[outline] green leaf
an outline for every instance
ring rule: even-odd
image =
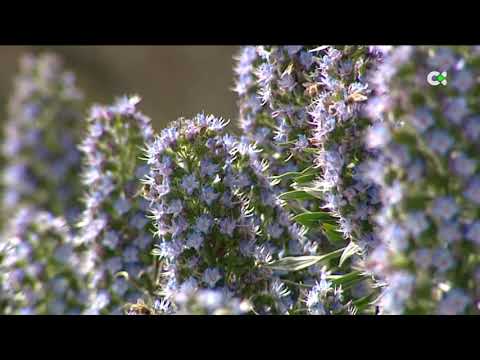
[[[301,256],[297,257],[286,257],[268,264],[265,266],[273,270],[292,271],[297,271],[311,266],[315,264],[320,261],[318,256]]]
[[[316,225],[318,225],[324,222],[333,223],[335,223],[335,219],[332,216],[325,212],[307,212],[300,214],[293,217],[293,220],[303,225],[308,227],[312,227]]]
[[[344,239],[342,233],[339,232],[337,226],[332,224],[327,223],[323,223],[322,226],[324,230],[324,232],[330,242],[334,243],[343,242]]]
[[[287,172],[281,175],[271,176],[270,179],[275,180],[283,179],[296,176],[300,176],[303,174],[300,172]]]
[[[338,231],[338,225],[336,224],[331,224],[327,223],[323,225],[323,226],[325,230]]]
[[[319,173],[318,172],[319,170],[313,166],[310,166],[306,168],[302,171],[301,172],[302,175],[313,174]]]
[[[279,175],[271,176],[270,179],[275,180],[279,180],[293,177],[295,181],[300,182],[298,179],[304,177],[309,176],[309,177],[313,176],[313,179],[317,174],[318,176],[319,171],[315,168],[312,166],[310,166],[300,172],[287,172],[283,174]]]
[[[315,174],[307,174],[305,175],[301,175],[294,177],[294,180],[296,184],[301,184],[309,182],[313,180],[314,180],[317,175]]]
[[[339,285],[343,285],[348,284],[350,285],[361,281],[367,278],[367,275],[366,275],[360,271],[354,271],[352,272],[347,274],[341,275],[331,275],[327,276],[327,279],[331,280],[334,284]]]
[[[296,140],[292,140],[290,141],[278,143],[276,145],[283,147],[290,147],[290,146],[295,144],[296,142]]]
[[[288,271],[298,271],[304,269],[322,261],[327,261],[340,256],[344,249],[342,248],[326,254],[321,256],[309,256],[287,257],[283,258],[264,265],[266,267],[273,270]]]
[[[316,148],[304,148],[302,151],[308,154],[316,154],[320,151]]]
[[[283,200],[308,200],[315,199],[315,197],[302,190],[294,190],[292,191],[286,192],[279,195],[279,198]]]
[[[343,241],[343,236],[338,231],[326,230],[325,231],[325,235],[328,239],[331,242],[335,244]]]
[[[356,244],[352,241],[351,241],[345,249],[341,257],[339,263],[340,268],[346,260],[352,256],[360,252],[361,250],[361,248]]]
[[[362,311],[363,310],[367,307],[373,304],[374,301],[376,296],[376,293],[372,293],[364,297],[358,299],[352,302],[352,304],[356,307],[358,311]]]
[[[320,191],[316,189],[312,188],[307,188],[305,187],[301,189],[304,191],[315,198],[318,199],[322,200],[324,198],[323,196],[323,192]]]

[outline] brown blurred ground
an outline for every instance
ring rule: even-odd
[[[160,129],[169,122],[181,116],[191,116],[198,112],[203,111],[231,119],[233,123],[237,113],[234,93],[230,90],[233,86],[233,57],[238,49],[231,46],[52,46],[48,47],[32,46],[0,46],[0,106],[2,122],[5,117],[4,107],[12,87],[12,80],[17,68],[18,57],[25,52],[38,52],[44,50],[52,51],[62,56],[67,67],[76,72],[79,84],[88,95],[89,103],[95,102],[106,103],[110,102],[117,96],[125,94],[139,94],[143,99],[141,110],[153,119],[155,128]]]

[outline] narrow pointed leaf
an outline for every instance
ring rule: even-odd
[[[327,277],[330,280],[335,284],[338,285],[346,285],[346,284],[350,285],[366,279],[367,277],[366,275],[359,271],[353,271],[353,272],[343,275],[331,275]]]
[[[307,212],[300,214],[293,217],[293,220],[303,225],[308,227],[319,226],[324,222],[332,223],[335,224],[335,219],[325,212]]]
[[[297,184],[303,184],[311,181],[314,180],[317,175],[315,174],[308,174],[306,175],[302,175],[294,177],[294,179],[295,183],[293,185],[294,187],[296,183]]]
[[[361,252],[361,248],[356,244],[352,241],[351,241],[347,247],[345,249],[341,257],[339,263],[340,268],[346,260],[352,256]]]
[[[299,201],[315,199],[315,197],[302,190],[293,190],[295,191],[291,191],[283,193],[279,195],[279,198],[283,200],[301,200]]]
[[[343,237],[342,233],[338,231],[338,227],[335,225],[330,223],[324,222],[322,225],[325,235],[328,239],[331,242],[335,244],[336,243],[343,242]]]
[[[272,176],[269,178],[273,180],[278,180],[293,177],[298,176],[302,176],[302,173],[300,172],[287,172],[285,173],[280,175]]]
[[[311,188],[302,188],[303,192],[304,191],[315,198],[318,199],[322,200],[324,197],[322,192],[318,190]]]
[[[375,293],[371,293],[371,294],[356,300],[352,302],[355,307],[356,307],[358,311],[362,311],[363,310],[367,307],[373,304],[373,303],[375,299],[376,295]]]
[[[334,258],[340,256],[344,249],[339,249],[324,255],[320,256],[308,256],[288,257],[275,261],[265,265],[267,267],[273,270],[288,271],[298,271],[304,269],[322,261],[327,261]]]

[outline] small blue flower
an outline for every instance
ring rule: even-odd
[[[197,218],[195,225],[196,232],[197,231],[201,233],[208,234],[212,225],[212,220],[209,216],[204,214]]]
[[[226,235],[232,236],[236,227],[237,227],[237,224],[235,220],[230,218],[224,218],[226,219],[222,219],[219,224],[220,228],[220,232]]]
[[[434,218],[446,221],[451,219],[459,212],[459,208],[455,201],[452,197],[442,197],[437,199],[433,202],[431,211]]]
[[[445,132],[441,130],[435,130],[429,134],[426,140],[432,150],[440,154],[440,155],[444,155],[450,150],[454,143],[454,140]]]
[[[193,232],[195,233],[191,233],[187,238],[186,246],[187,244],[187,246],[196,249],[194,250],[199,250],[202,245],[204,241],[204,238],[202,234],[198,232]]]
[[[187,193],[187,194],[191,195],[195,189],[196,189],[199,187],[199,183],[195,176],[193,175],[186,175],[182,180],[181,186]]]
[[[216,284],[222,277],[220,274],[219,270],[216,268],[207,268],[204,272],[202,279],[210,288],[213,288]]]
[[[214,191],[211,187],[207,187],[203,189],[201,196],[203,200],[209,206],[218,198],[219,194]]]

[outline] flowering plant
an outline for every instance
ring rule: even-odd
[[[81,135],[82,103],[83,94],[76,86],[74,75],[70,71],[65,71],[61,62],[55,55],[46,53],[38,56],[28,55],[21,58],[19,75],[15,79],[15,89],[8,105],[8,116],[5,126],[1,152],[4,161],[1,180],[3,190],[2,199],[2,215],[24,205],[40,207],[57,215],[65,216],[71,223],[79,210],[80,181],[77,175],[80,167],[80,156],[77,146]]]
[[[2,271],[0,275],[0,290],[5,301],[2,312],[6,314],[80,314],[86,304],[86,289],[84,285],[84,274],[82,270],[82,258],[77,254],[72,233],[65,220],[59,217],[55,217],[50,213],[32,208],[24,207],[19,210],[11,220],[8,227],[2,237],[3,246]]]
[[[93,105],[82,123],[80,94],[72,77],[51,54],[24,58],[10,105],[2,154],[2,227],[0,233],[0,313],[13,314],[235,314],[477,314],[479,309],[480,258],[477,249],[480,242],[480,188],[478,145],[480,137],[480,108],[475,100],[480,90],[477,73],[480,65],[480,47],[382,46],[246,46],[236,59],[234,92],[238,95],[240,135],[229,134],[228,121],[202,113],[190,118],[180,118],[156,133],[149,119],[138,110],[139,96],[119,98],[112,106]],[[430,86],[425,78],[432,69],[448,73],[448,85]]]
[[[89,279],[90,296],[88,302],[87,313],[120,312],[125,301],[130,301],[139,296],[138,289],[127,280],[146,281],[144,274],[148,272],[154,261],[150,255],[152,240],[147,217],[146,203],[140,196],[140,180],[147,170],[145,161],[141,159],[142,149],[153,139],[153,131],[148,118],[136,110],[136,105],[141,100],[137,97],[123,97],[110,107],[92,106],[87,123],[87,134],[79,147],[84,157],[85,162],[82,173],[82,180],[85,187],[84,201],[85,205],[78,224],[79,231],[75,239],[87,252],[91,268]],[[126,276],[118,276],[121,271]]]
[[[417,47],[401,47],[391,50],[377,76],[378,84],[389,89],[388,93],[379,91],[379,98],[374,101],[383,110],[377,113],[383,121],[372,128],[367,137],[368,144],[379,152],[379,161],[370,165],[371,177],[380,185],[383,208],[376,217],[381,245],[369,256],[369,266],[387,285],[379,303],[384,313],[444,314],[477,313],[479,261],[476,248],[480,240],[479,234],[478,209],[479,202],[478,155],[477,147],[480,134],[480,123],[476,115],[478,108],[475,99],[479,86],[473,75],[479,63],[479,48]],[[428,85],[423,77],[432,66],[449,73],[449,88],[439,89]]]

